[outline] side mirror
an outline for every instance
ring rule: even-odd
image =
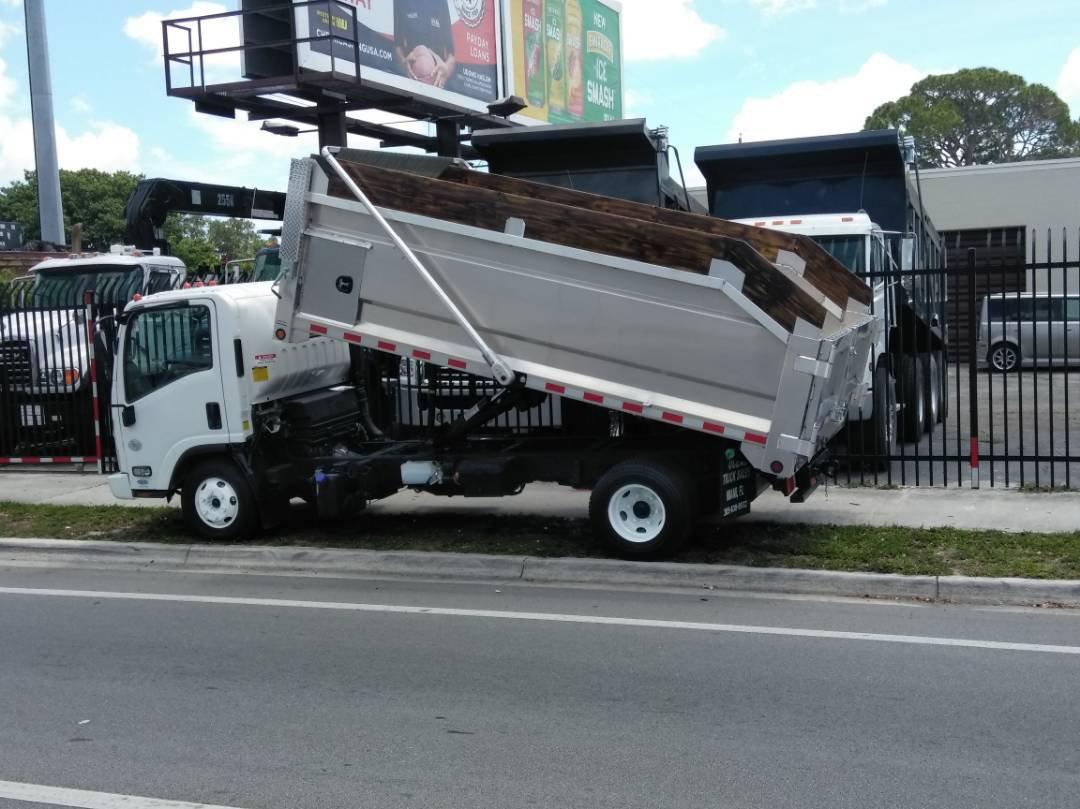
[[[907,234],[902,237],[901,244],[901,270],[908,271],[913,270],[915,266],[916,238],[914,234]]]
[[[131,404],[123,407],[121,414],[121,419],[123,426],[128,427],[134,426],[136,422],[135,408]]]

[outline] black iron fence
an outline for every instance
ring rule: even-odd
[[[886,261],[857,268],[875,290],[873,307],[887,325],[862,407],[850,411],[848,428],[834,441],[842,485],[961,486],[1080,488],[1080,250],[1070,234],[1032,239],[1030,261],[1005,268],[981,266],[977,248],[950,266],[902,270]],[[137,290],[98,284],[92,292],[76,284],[52,286],[11,281],[0,285],[0,464],[80,462],[113,469],[109,391],[115,316]],[[495,391],[493,383],[419,362],[395,362],[381,369],[387,398],[380,406],[396,410],[390,419],[407,430],[454,422]],[[501,416],[492,429],[513,434],[560,427],[564,403],[553,397],[528,403]],[[225,272],[205,281],[228,282]]]
[[[74,280],[70,284],[38,283],[24,280],[0,283],[0,464],[58,464],[77,463],[95,465],[103,472],[113,469],[108,402],[108,366],[102,354],[111,349],[111,325],[119,308],[115,301],[128,299],[127,290],[107,283],[98,293],[101,299],[115,303],[99,303],[97,296]]]
[[[841,462],[841,484],[866,485],[1073,488],[1080,485],[1080,273],[1080,253],[1074,233],[1031,234],[1029,261],[1006,268],[981,263],[978,249],[970,249],[954,266],[907,270],[890,267],[865,273],[876,290],[875,308],[883,314],[888,328],[870,391],[835,446]]]

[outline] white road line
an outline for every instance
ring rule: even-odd
[[[181,603],[355,612],[471,618],[665,629],[832,640],[845,640],[929,646],[1074,655],[1080,655],[1080,646],[1051,645],[922,636],[916,636],[763,626],[609,617],[585,615],[464,609],[256,598],[53,589],[0,587],[0,595],[44,596],[104,600]]]
[[[0,798],[65,807],[76,807],[80,809],[236,809],[238,808],[207,804],[158,799],[126,795],[61,788],[6,781],[0,781]]]

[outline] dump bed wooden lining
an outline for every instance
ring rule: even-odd
[[[528,238],[599,253],[707,275],[714,259],[728,260],[744,273],[743,294],[790,333],[798,319],[802,319],[821,329],[826,319],[826,309],[744,241],[700,230],[692,230],[545,200],[542,194],[524,196],[462,182],[457,170],[454,179],[436,179],[376,167],[341,159],[343,168],[360,186],[376,206],[416,214],[495,231],[503,231],[509,218],[524,220]],[[328,190],[331,195],[350,200],[354,198],[342,181],[332,174]],[[525,193],[550,187],[526,183],[514,187]]]
[[[781,251],[787,251],[801,258],[806,264],[804,276],[812,285],[841,308],[846,308],[849,297],[869,308],[873,293],[867,285],[809,237],[772,230],[705,216],[666,209],[635,202],[470,170],[457,166],[451,166],[442,171],[441,178],[469,185],[627,217],[745,241],[769,261],[776,262]]]

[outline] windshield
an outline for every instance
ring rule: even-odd
[[[849,270],[857,275],[866,275],[866,236],[813,236],[814,240]]]
[[[49,270],[37,272],[34,293],[35,304],[41,306],[82,306],[86,292],[94,291],[100,303],[119,303],[128,301],[140,288],[143,274],[141,267],[120,267],[100,266],[81,272],[70,270]]]
[[[276,281],[280,273],[281,267],[280,251],[277,248],[260,251],[256,257],[253,281]]]

